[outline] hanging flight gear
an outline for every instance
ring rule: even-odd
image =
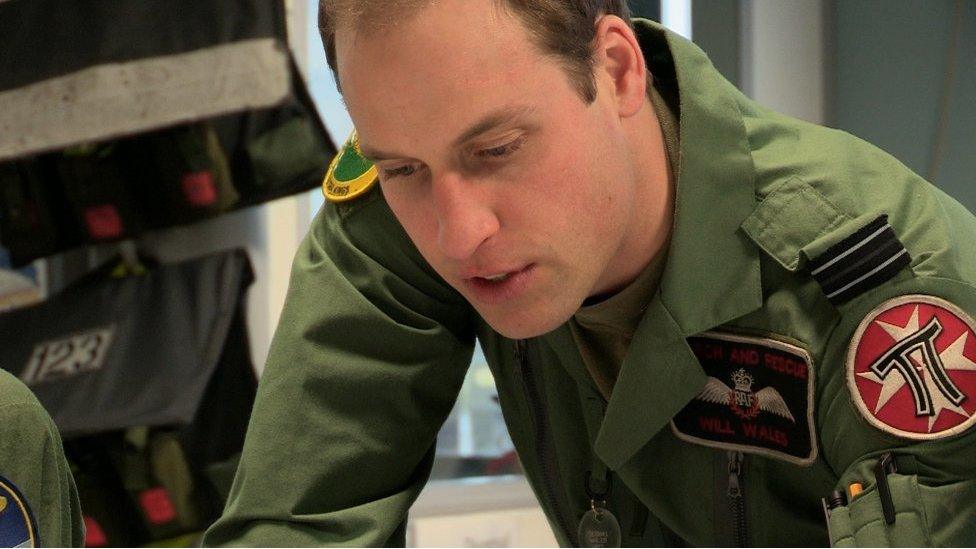
[[[120,155],[125,161],[127,179],[132,182],[151,227],[163,227],[197,220],[228,211],[237,203],[238,194],[232,184],[230,169],[222,146],[212,124],[200,123],[155,132],[119,142]]]
[[[34,0],[30,2],[0,2],[0,34],[5,40],[0,58],[18,61],[0,73],[0,167],[40,154],[56,156],[57,181],[47,182],[45,192],[66,194],[72,207],[67,217],[41,203],[37,211],[69,238],[48,239],[49,230],[1,238],[14,243],[18,264],[59,252],[78,244],[106,242],[132,238],[144,231],[191,222],[317,188],[336,150],[310,96],[288,46],[284,2],[256,0],[150,0],[120,8],[115,0],[85,0],[69,6],[59,0]],[[45,28],[44,41],[24,29]]]
[[[48,410],[64,438],[66,452],[73,465],[91,546],[138,545],[151,542],[188,543],[220,514],[242,446],[256,386],[247,335],[245,294],[254,276],[244,251],[232,250],[170,265],[155,266],[139,276],[112,277],[116,262],[106,264],[39,305],[0,315],[0,365],[24,381]]]
[[[67,149],[57,157],[56,164],[60,181],[78,224],[83,227],[86,240],[93,242],[111,242],[129,238],[145,229],[145,219],[135,199],[118,147],[113,144],[80,146]]]
[[[25,265],[35,258],[55,253],[59,250],[81,242],[81,236],[73,222],[64,197],[57,186],[50,183],[53,176],[50,163],[43,159],[30,159],[0,165],[0,243],[10,251],[12,265],[17,267]]]

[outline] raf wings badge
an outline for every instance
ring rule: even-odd
[[[351,200],[362,195],[372,188],[377,180],[377,168],[363,156],[359,146],[358,134],[354,131],[331,163],[323,183],[323,193],[330,202],[343,202]]]
[[[813,419],[814,372],[811,358],[804,349],[772,338],[747,336],[716,332],[706,332],[689,338],[688,342],[707,376],[705,387],[672,419],[672,429],[678,438],[693,443],[711,447],[759,454],[807,466],[815,460],[817,452]]]

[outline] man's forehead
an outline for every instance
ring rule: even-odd
[[[510,117],[517,104],[532,104],[543,91],[540,87],[546,73],[537,63],[549,60],[525,47],[526,34],[522,28],[506,27],[501,21],[481,29],[489,39],[471,31],[470,26],[443,27],[444,22],[451,20],[450,14],[440,13],[427,19],[404,23],[401,32],[393,32],[374,42],[368,34],[338,36],[339,73],[347,106],[360,133],[363,146],[380,148],[393,147],[394,143],[372,142],[373,138],[386,141],[389,135],[419,132],[436,132],[447,140],[459,135],[483,117]],[[460,9],[459,17],[471,19],[478,13],[476,5]],[[445,5],[451,3],[458,7],[462,2],[487,3],[495,0],[442,0]],[[427,34],[438,34],[427,41]]]
[[[482,3],[478,0],[333,0],[330,15],[336,27],[368,34],[392,30],[402,25],[428,8],[442,8],[449,13],[453,10],[452,4],[460,1],[469,4],[480,4],[483,9],[481,15],[486,20],[497,17],[502,13],[509,14],[505,0],[486,0]]]
[[[507,0],[332,0],[332,6],[327,12],[329,30],[338,44],[341,37],[351,38],[355,41],[361,37],[371,41],[384,40],[397,31],[408,27],[417,20],[429,17],[436,17],[443,22],[463,25],[470,22],[471,14],[483,23],[494,21],[512,14],[505,5]]]

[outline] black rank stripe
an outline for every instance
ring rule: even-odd
[[[856,254],[852,254],[842,263],[835,264],[833,268],[814,277],[828,295],[844,287],[865,275],[887,260],[904,250],[899,241],[894,239],[887,239],[882,241],[879,239],[878,246],[866,246],[860,250]]]
[[[890,279],[902,269],[910,264],[911,258],[887,221],[887,216],[883,215],[878,218],[832,247],[809,263],[810,272],[821,287],[829,300],[836,304],[846,301]]]

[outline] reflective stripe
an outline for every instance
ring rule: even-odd
[[[886,230],[890,228],[890,225],[886,224],[880,228],[857,244],[818,268],[810,273],[815,276],[837,262],[860,248]]]
[[[228,113],[278,104],[288,96],[291,84],[288,54],[275,38],[262,38],[221,45],[187,53],[96,66],[63,76],[0,93],[0,160],[68,147],[76,144],[107,139]]]
[[[907,250],[903,249],[901,251],[877,267],[834,292],[827,295],[828,300],[840,294],[876,273],[882,270],[903,255],[907,254]]]

